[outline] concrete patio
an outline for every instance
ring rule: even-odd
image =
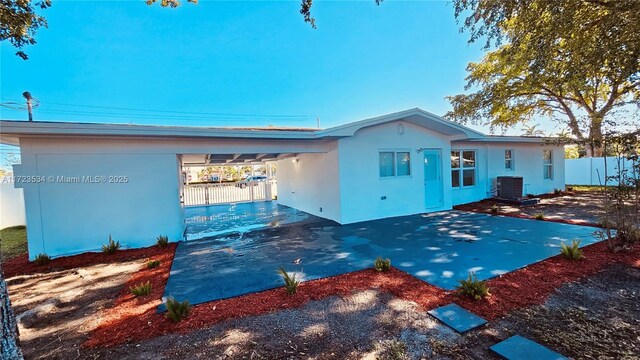
[[[583,246],[597,241],[590,235],[596,228],[457,211],[444,212],[383,219],[341,226],[331,221],[319,219],[282,226],[278,225],[247,232],[238,232],[210,237],[202,240],[182,242],[178,246],[165,294],[182,300],[187,299],[193,304],[238,296],[282,286],[282,280],[275,272],[281,265],[305,280],[317,279],[371,267],[376,256],[389,257],[393,266],[434,285],[447,289],[454,289],[459,279],[466,278],[472,270],[481,279],[487,279],[517,269],[558,254],[562,243],[578,238]]]

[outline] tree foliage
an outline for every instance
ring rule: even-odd
[[[475,92],[448,97],[454,109],[446,116],[462,123],[489,124],[493,127],[505,128],[528,121],[537,116],[548,116],[565,124],[575,138],[586,143],[589,155],[601,155],[602,129],[606,117],[618,109],[640,101],[640,0],[515,0],[511,1],[489,0],[455,0],[454,4],[456,18],[463,19],[463,28],[470,32],[470,42],[486,39],[485,49],[490,50],[479,63],[469,63],[466,89]]]
[[[25,60],[29,58],[22,48],[27,45],[32,45],[36,43],[35,36],[39,28],[48,26],[45,18],[35,13],[37,8],[45,9],[51,6],[51,0],[29,1],[31,0],[0,0],[0,41],[9,41],[17,50],[15,54]]]

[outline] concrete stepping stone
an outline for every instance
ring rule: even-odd
[[[537,343],[521,336],[516,335],[490,347],[491,350],[500,356],[508,360],[563,360],[568,358]]]
[[[468,331],[487,323],[486,320],[470,312],[455,304],[450,304],[428,311],[428,313],[460,333]]]

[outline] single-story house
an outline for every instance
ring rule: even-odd
[[[56,256],[99,250],[110,234],[127,248],[153,245],[158,234],[167,234],[171,240],[181,240],[185,232],[182,167],[189,166],[266,162],[277,164],[278,203],[343,224],[375,219],[451,209],[454,205],[476,201],[495,195],[497,176],[519,176],[523,178],[523,194],[538,194],[564,188],[564,148],[535,137],[489,136],[417,108],[324,129],[190,127],[56,122],[0,121],[0,138],[2,143],[20,146],[22,164],[14,165],[15,185],[24,189],[29,252],[32,259],[41,252]]]

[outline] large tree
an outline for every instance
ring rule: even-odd
[[[463,30],[470,31],[470,42],[485,40],[485,50],[490,50],[479,63],[469,63],[466,89],[471,93],[448,97],[453,108],[446,117],[462,123],[489,124],[493,127],[509,127],[519,123],[525,123],[535,116],[548,116],[565,124],[574,138],[585,143],[588,156],[602,155],[602,133],[605,119],[617,109],[640,103],[640,11],[640,1],[634,0],[454,0],[456,18],[463,21]]]

